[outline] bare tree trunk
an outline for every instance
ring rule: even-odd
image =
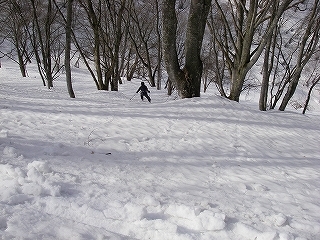
[[[132,65],[131,66],[130,68],[130,63],[128,60],[127,69],[127,81],[131,81],[133,77],[137,67],[139,60],[139,58],[136,54],[135,59]],[[131,52],[131,48],[130,50],[129,54]],[[130,61],[130,58],[129,59]]]
[[[18,57],[18,60],[20,71],[22,75],[22,77],[26,77],[26,65],[25,65],[22,52],[20,50],[19,44],[20,43],[16,42],[16,49]]]
[[[284,111],[291,98],[294,94],[300,79],[301,74],[304,67],[312,56],[314,54],[315,50],[318,46],[320,34],[320,21],[319,4],[319,0],[315,0],[311,13],[307,20],[308,20],[308,24],[299,46],[299,53],[297,59],[297,63],[286,93],[283,99],[279,108],[280,111]]]
[[[168,77],[166,85],[167,89],[167,95],[170,96],[172,95],[173,91],[173,86],[171,81]]]
[[[263,66],[262,73],[263,74],[259,101],[259,110],[264,111],[268,110],[267,109],[268,92],[269,88],[269,83],[272,69],[273,69],[274,56],[275,42],[276,44],[277,29],[275,29],[273,37],[269,39],[265,48],[265,53]]]
[[[180,83],[184,81],[184,75],[181,69],[180,69],[177,52],[176,45],[177,20],[177,18],[175,10],[175,6],[176,0],[164,0],[163,5],[163,41],[162,41],[164,61],[166,65],[166,69],[169,76],[170,82],[174,84],[181,92],[183,88]]]
[[[312,91],[314,87],[318,84],[320,80],[320,75],[312,84],[308,92],[307,98],[306,100],[302,114],[305,114],[306,110],[307,110],[308,106],[311,96]]]
[[[34,20],[33,41],[39,41],[39,45],[42,57],[42,62],[41,60],[38,51],[37,43],[34,42],[33,44],[38,66],[39,72],[44,82],[44,77],[47,82],[47,86],[49,89],[53,87],[53,81],[51,61],[51,49],[50,45],[51,29],[51,23],[52,5],[51,0],[48,2],[46,15],[45,20],[45,34],[43,38],[42,31],[40,26],[39,17],[37,13],[37,8],[35,0],[31,0],[33,14]],[[45,71],[43,76],[42,71]],[[43,63],[43,69],[41,66]]]
[[[64,67],[65,65],[66,79],[67,87],[69,95],[71,98],[75,98],[75,96],[72,85],[71,70],[71,62],[70,64],[71,58],[71,42],[73,34],[72,25],[73,0],[67,0],[66,4],[67,12],[66,18],[63,14],[56,1],[57,0],[54,0],[54,3],[63,19],[65,24],[66,37],[65,56]]]
[[[156,24],[156,33],[158,40],[158,49],[157,56],[158,54],[157,61],[157,73],[158,71],[156,86],[157,86],[157,90],[161,90],[162,68],[161,69],[162,55],[161,37],[160,20],[160,14],[159,5],[159,1],[157,0],[156,3]]]
[[[163,5],[163,55],[169,77],[172,82],[178,91],[180,97],[183,98],[199,97],[200,95],[201,81],[203,66],[200,56],[204,32],[208,13],[211,6],[211,0],[192,0],[191,2],[185,41],[185,53],[186,53],[184,70],[182,70],[179,65],[176,47],[176,41],[177,19],[175,11],[175,0],[164,0]]]
[[[81,2],[80,1],[81,4],[84,8],[88,15],[89,20],[93,31],[94,39],[94,60],[96,71],[97,76],[98,90],[105,90],[105,86],[103,82],[103,76],[101,67],[100,52],[100,41],[99,20],[93,8],[92,0],[86,0],[86,2],[87,6],[86,6]],[[101,5],[100,1],[99,0],[99,5]]]
[[[48,87],[48,88],[52,88],[53,86],[52,66],[51,57],[51,44],[50,39],[51,41],[51,37],[52,11],[52,4],[51,0],[48,1],[46,20],[45,23],[45,40],[44,51],[45,53],[43,59],[44,57],[44,65]]]
[[[113,61],[113,77],[111,83],[111,91],[118,91],[118,85],[121,80],[120,75],[119,63],[120,47],[121,42],[123,33],[122,28],[122,19],[125,8],[126,2],[126,0],[122,0],[121,3],[117,16],[114,27],[116,31],[115,35],[115,39],[114,48],[115,46]]]
[[[231,87],[229,97],[230,100],[238,101],[241,94],[247,73],[258,60],[277,24],[284,11],[286,11],[288,7],[302,2],[302,0],[283,0],[265,1],[251,0],[227,1],[226,5],[221,4],[218,0],[215,0],[215,4],[221,16],[223,31],[226,36],[221,37],[219,33],[215,34],[216,40],[219,46],[224,53],[231,76]],[[262,26],[265,26],[264,33],[257,37],[255,45],[253,45],[253,40],[255,35]],[[232,16],[232,20],[226,13],[224,6],[229,6]]]
[[[187,30],[186,34],[185,49],[186,54],[185,67],[184,72],[185,72],[187,93],[188,97],[200,97],[201,80],[203,68],[203,64],[200,57],[201,51],[204,32],[206,24],[207,18],[211,5],[211,0],[205,0],[200,1],[199,0],[195,1],[191,1]]]
[[[72,6],[73,0],[67,0],[67,9],[66,28],[66,39],[65,58],[65,65],[66,77],[67,87],[69,95],[71,98],[75,98],[75,96],[72,85],[71,72],[70,56],[71,48],[71,41],[72,33],[71,35],[72,27]]]

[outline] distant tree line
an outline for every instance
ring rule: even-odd
[[[201,89],[206,92],[210,84],[214,84],[222,96],[234,101],[239,101],[241,94],[245,94],[253,88],[260,89],[259,109],[263,111],[277,107],[284,111],[296,90],[298,83],[310,86],[305,109],[312,91],[319,81],[320,77],[319,65],[320,51],[319,37],[320,31],[320,0],[149,0],[0,0],[1,11],[0,16],[0,57],[8,57],[19,65],[22,76],[27,76],[27,65],[32,61],[36,61],[43,85],[52,88],[55,80],[60,74],[66,74],[67,84],[70,97],[75,97],[72,87],[71,76],[71,67],[79,67],[80,63],[84,65],[90,74],[98,90],[106,90],[117,91],[123,80],[131,81],[134,77],[141,78],[149,82],[150,86],[160,89],[166,87],[169,95],[176,90],[181,98],[199,97]],[[258,76],[253,73],[259,72]]]

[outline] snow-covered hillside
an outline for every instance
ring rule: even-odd
[[[22,80],[16,67],[3,63],[0,71],[0,239],[127,239],[176,240],[188,239],[203,240],[220,239],[243,240],[311,240],[320,239],[320,114],[312,111],[305,116],[295,111],[280,112],[276,111],[259,112],[256,106],[244,101],[240,104],[229,101],[209,92],[200,98],[176,100],[167,97],[164,91],[151,90],[152,103],[141,102],[138,95],[131,99],[140,84],[139,80],[124,83],[118,92],[97,91],[89,75],[79,72],[73,74],[76,99],[69,99],[64,80],[56,81],[54,90],[45,89],[35,71],[29,70],[29,77]]]

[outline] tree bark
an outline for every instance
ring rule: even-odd
[[[45,23],[45,38],[44,53],[45,51],[44,58],[44,65],[48,88],[52,88],[53,86],[52,66],[51,55],[51,38],[52,12],[52,4],[51,0],[48,1],[46,20]],[[40,36],[40,31],[39,34]]]
[[[183,77],[184,75],[179,65],[177,52],[176,45],[177,19],[175,10],[175,6],[176,0],[164,0],[162,12],[163,12],[163,40],[162,44],[163,48],[163,55],[166,68],[170,81],[180,90],[180,82],[183,81]]]
[[[211,0],[201,0],[203,1],[196,0],[192,0],[191,3],[188,22],[186,35],[185,48],[186,56],[184,72],[185,72],[185,88],[186,94],[183,94],[189,97],[200,97],[201,80],[203,68],[203,64],[200,57],[204,32],[206,24],[207,18],[211,5]]]
[[[65,58],[65,65],[66,77],[67,87],[70,98],[75,98],[75,96],[72,85],[71,72],[70,56],[71,48],[71,41],[72,33],[71,35],[72,27],[72,6],[73,0],[67,0],[67,9],[66,28],[66,39]]]
[[[259,110],[262,111],[266,111],[267,109],[268,92],[269,88],[269,83],[272,70],[273,69],[275,48],[277,33],[277,29],[275,29],[273,37],[269,39],[265,48],[264,63],[263,62],[262,76],[262,80],[260,92],[259,105]]]
[[[164,0],[163,7],[163,55],[166,67],[166,69],[170,79],[178,91],[179,96],[182,98],[200,97],[201,80],[203,67],[200,56],[204,32],[208,13],[211,6],[211,0],[191,0],[190,8],[187,27],[185,45],[185,65],[183,69],[180,68],[177,55],[176,44],[177,19],[175,9],[176,0]]]

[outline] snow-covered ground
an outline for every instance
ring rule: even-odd
[[[41,85],[41,81],[33,69],[29,69],[29,78],[21,78],[17,67],[5,61],[0,69],[0,239],[123,239],[179,240],[186,239],[207,240],[211,239],[252,240],[320,240],[320,118],[319,111],[308,112],[306,116],[295,110],[260,112],[256,104],[244,101],[239,104],[229,101],[209,92],[200,98],[177,100],[167,97],[164,91],[151,90],[152,103],[141,102],[138,95],[131,99],[140,84],[139,80],[124,83],[118,92],[97,91],[89,75],[79,70],[73,75],[76,99],[69,99],[64,80],[55,81],[55,88],[51,91]]]

